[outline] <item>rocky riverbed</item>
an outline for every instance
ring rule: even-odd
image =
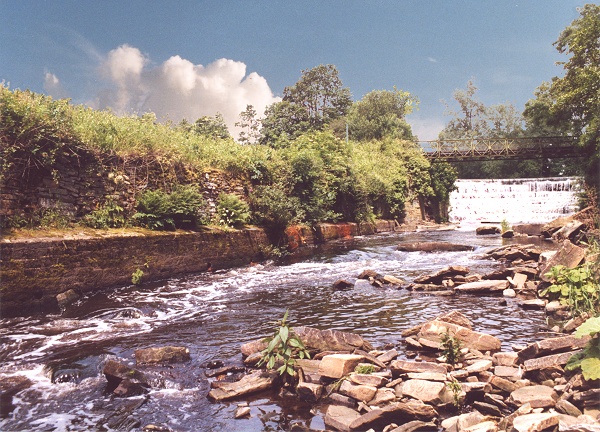
[[[536,431],[549,430],[572,431],[600,431],[600,389],[597,381],[586,381],[580,373],[565,372],[564,367],[571,356],[581,351],[589,341],[589,337],[578,338],[570,334],[586,317],[570,317],[564,306],[538,298],[538,290],[546,283],[544,273],[554,265],[574,266],[586,259],[586,250],[565,239],[558,251],[546,253],[531,245],[511,245],[488,250],[486,257],[505,262],[505,268],[486,275],[473,274],[464,266],[450,266],[430,274],[422,275],[409,285],[397,278],[380,274],[371,269],[364,270],[354,282],[455,296],[496,295],[505,298],[516,298],[522,308],[542,309],[558,323],[552,330],[557,335],[525,345],[513,345],[510,351],[502,350],[501,340],[476,327],[461,312],[451,311],[403,332],[404,346],[386,347],[355,333],[299,326],[292,330],[310,352],[312,358],[295,360],[293,380],[284,380],[285,375],[258,367],[268,343],[261,339],[240,346],[245,367],[223,365],[222,361],[206,365],[205,373],[211,384],[207,397],[216,404],[233,400],[238,406],[234,417],[242,419],[251,414],[245,397],[268,390],[279,389],[280,394],[314,406],[324,412],[324,423],[328,430],[405,432],[412,431]],[[186,360],[190,352],[180,346],[138,350],[135,354],[138,369],[110,360],[102,370],[116,396],[145,395],[160,379],[146,365],[163,365]],[[147,425],[145,430],[170,430],[167,426]],[[338,282],[339,289],[351,289],[355,284]],[[448,353],[448,338],[454,343],[454,353]]]

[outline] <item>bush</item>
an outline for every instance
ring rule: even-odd
[[[101,207],[91,212],[82,219],[81,224],[88,227],[97,229],[114,228],[122,227],[126,225],[126,219],[124,213],[124,209],[112,201],[109,201]]]
[[[136,206],[137,211],[132,218],[135,223],[140,226],[155,230],[169,230],[179,228],[194,228],[208,223],[208,216],[207,205],[201,194],[192,186],[178,186],[170,195],[160,190],[152,191],[145,191],[138,197]]]
[[[230,227],[240,227],[246,224],[250,219],[250,212],[248,204],[242,200],[237,196],[233,194],[220,194],[218,199],[217,208],[217,213],[220,224]]]
[[[253,219],[256,224],[272,229],[283,230],[290,225],[301,221],[304,216],[299,199],[286,193],[281,187],[275,186],[270,187],[266,186],[259,186],[253,190],[250,196],[250,204],[253,215]]]

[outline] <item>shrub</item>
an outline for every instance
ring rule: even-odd
[[[600,316],[587,319],[584,323],[579,326],[574,335],[575,337],[580,338],[587,336],[591,336],[590,340],[583,351],[572,356],[565,367],[566,370],[572,371],[581,369],[583,376],[586,380],[596,380],[600,379]]]
[[[195,187],[189,185],[187,186],[178,186],[172,193],[168,194],[160,190],[152,191],[145,191],[138,196],[136,207],[137,211],[132,218],[137,225],[156,230],[168,230],[178,228],[193,228],[208,223],[208,216],[207,205],[201,194]]]
[[[144,276],[144,272],[142,270],[138,268],[132,274],[132,284],[137,286],[141,285],[143,276]]]
[[[440,335],[441,338],[442,354],[445,358],[447,363],[454,365],[459,361],[461,357],[461,353],[462,343],[459,339],[452,335],[448,331]]]
[[[277,323],[273,335],[265,340],[268,344],[266,349],[262,351],[262,357],[257,366],[265,364],[268,369],[272,369],[278,364],[277,372],[281,375],[285,375],[289,379],[294,377],[294,366],[296,359],[310,358],[310,355],[302,342],[288,325],[287,320],[289,311],[287,309],[282,319]]]
[[[122,227],[126,225],[126,220],[123,208],[112,201],[108,201],[104,205],[88,214],[82,219],[81,224],[88,227],[97,229],[114,228]]]
[[[288,226],[294,223],[300,222],[304,216],[300,201],[297,197],[291,196],[280,187],[276,186],[258,186],[253,191],[249,197],[253,218],[256,224],[272,229],[283,230]]]
[[[220,194],[218,199],[217,208],[217,214],[219,218],[219,223],[229,227],[240,227],[247,223],[250,219],[250,212],[248,204],[242,200],[237,196],[233,194]]]
[[[558,299],[564,305],[569,306],[572,315],[576,316],[585,313],[589,313],[594,314],[600,311],[600,288],[591,263],[585,263],[574,268],[570,269],[564,266],[560,265],[552,267],[550,272],[545,274],[554,282],[548,287],[539,292],[539,297],[547,297],[553,300]]]

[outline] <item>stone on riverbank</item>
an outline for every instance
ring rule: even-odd
[[[209,399],[218,402],[227,400],[244,395],[250,394],[265,390],[274,386],[279,375],[274,371],[267,371],[259,370],[245,376],[240,380],[232,383],[226,382],[212,382],[216,383],[217,387],[211,389],[208,395]]]
[[[482,225],[484,226],[477,227],[476,230],[476,235],[488,235],[499,234],[501,233],[501,229],[499,227],[490,225]]]
[[[167,346],[163,347],[149,348],[136,350],[134,354],[136,360],[136,364],[150,364],[173,363],[189,361],[191,357],[189,349],[185,347]]]
[[[320,351],[351,351],[355,349],[361,349],[368,351],[373,349],[372,345],[364,339],[358,334],[333,330],[319,330],[314,328],[301,326],[302,327],[295,327],[294,331],[308,349],[314,349]]]
[[[471,282],[463,284],[455,288],[455,291],[462,293],[469,294],[489,293],[492,294],[500,294],[509,287],[509,282],[506,280],[480,280],[482,281]]]
[[[396,250],[403,252],[442,252],[465,251],[471,251],[475,248],[473,246],[465,245],[454,244],[446,242],[414,242],[412,243],[403,243],[398,246]]]
[[[427,323],[422,326],[418,336],[419,341],[423,339],[438,343],[441,343],[441,335],[448,333],[460,340],[464,347],[481,351],[498,351],[501,347],[501,341],[496,337],[483,333],[474,331],[458,325],[438,320],[434,320]]]

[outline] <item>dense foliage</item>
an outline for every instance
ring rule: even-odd
[[[94,155],[98,161],[121,160],[122,166],[160,167],[161,180],[137,193],[135,210],[130,212],[109,196],[84,221],[88,226],[100,228],[134,224],[156,229],[190,228],[209,223],[219,223],[223,214],[212,214],[212,221],[207,215],[207,207],[195,183],[205,171],[215,168],[247,183],[247,195],[239,197],[251,204],[250,219],[225,223],[239,225],[250,221],[281,230],[291,223],[313,223],[329,221],[372,221],[375,217],[402,218],[406,201],[435,199],[442,186],[442,196],[446,196],[453,182],[434,181],[434,170],[414,142],[399,137],[411,134],[400,113],[409,111],[413,98],[404,92],[388,92],[396,101],[396,128],[386,128],[392,133],[374,134],[383,138],[357,141],[338,138],[322,121],[337,120],[349,107],[345,101],[348,94],[335,79],[334,86],[341,94],[337,99],[321,98],[310,93],[319,104],[308,112],[298,101],[300,85],[288,90],[295,102],[281,102],[305,110],[306,129],[273,137],[265,144],[242,145],[223,133],[220,116],[213,118],[204,117],[193,123],[165,124],[157,122],[153,114],[119,117],[108,111],[99,111],[28,91],[14,90],[0,85],[0,160],[0,177],[61,176],[57,155],[78,155],[83,151]],[[249,123],[253,117],[252,108],[248,106],[244,122]],[[176,166],[188,173],[182,178]],[[318,119],[309,120],[310,115],[316,115]],[[319,124],[315,129],[311,125],[311,121]]]

